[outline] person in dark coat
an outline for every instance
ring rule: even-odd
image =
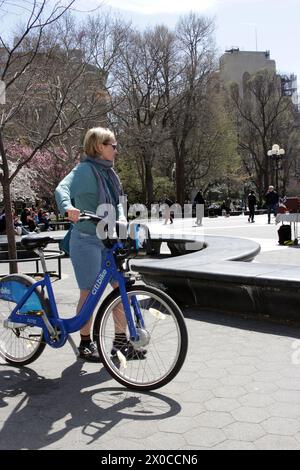
[[[173,201],[166,195],[165,194],[163,204],[164,202],[164,224],[165,226],[170,219],[170,224],[173,224],[173,219],[174,217],[170,210],[170,208],[173,204]]]
[[[268,224],[272,223],[271,222],[271,214],[273,211],[273,213],[276,218],[279,199],[278,193],[274,190],[274,186],[270,185],[267,192],[265,196],[265,198],[268,214]]]
[[[197,226],[202,226],[202,221],[204,213],[204,209],[205,201],[201,192],[202,191],[198,191],[194,199],[193,203],[196,209],[196,222],[195,222]]]
[[[254,223],[255,207],[257,203],[256,197],[254,192],[255,191],[251,190],[249,195],[248,196],[248,203],[249,213],[248,222]]]

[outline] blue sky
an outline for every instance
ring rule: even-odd
[[[300,63],[299,44],[300,0],[104,0],[104,4],[109,7],[118,8],[126,18],[132,18],[133,23],[143,26],[164,22],[170,26],[174,26],[179,16],[192,10],[210,16],[216,16],[216,41],[220,54],[232,46],[238,46],[242,50],[256,50],[256,42],[260,51],[270,50],[272,59],[276,61],[278,71],[286,73],[296,73],[300,87]],[[100,4],[99,0],[88,0],[89,9]],[[77,0],[76,8],[84,7],[86,0]]]
[[[256,43],[259,51],[271,50],[271,58],[276,61],[278,72],[295,73],[298,77],[298,83],[300,88],[300,55],[298,49],[299,40],[300,0],[150,0],[76,0],[74,7],[79,17],[84,16],[86,11],[90,11],[102,5],[119,12],[127,20],[132,19],[133,23],[143,28],[148,25],[154,25],[160,23],[164,23],[171,27],[175,25],[180,15],[194,11],[210,16],[215,16],[216,24],[216,43],[220,54],[232,46],[236,46],[243,50],[256,50]],[[10,14],[13,8],[16,13],[16,7],[11,6],[7,8],[10,13],[0,12],[0,31],[8,32],[12,29],[15,22],[21,19],[22,15]],[[19,0],[6,1],[8,5],[25,4]]]

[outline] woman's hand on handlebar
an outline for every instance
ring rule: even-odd
[[[97,224],[98,222],[102,220],[102,217],[101,217],[94,213],[89,211],[85,211],[81,212],[78,209],[74,208],[69,208],[65,213],[65,215],[71,222],[76,223],[79,221],[89,220]]]
[[[78,222],[80,215],[80,210],[75,208],[71,208],[66,210],[66,216],[71,222],[76,223]]]

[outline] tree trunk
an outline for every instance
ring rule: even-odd
[[[176,162],[176,195],[177,201],[182,207],[184,206],[185,198],[185,179],[184,175],[185,169],[184,160],[183,158],[179,158]]]
[[[146,195],[146,199],[148,207],[154,202],[153,199],[153,181],[152,168],[152,164],[149,162],[145,162],[145,175]]]
[[[183,208],[184,205],[185,199],[185,168],[184,155],[178,148],[177,143],[176,144],[173,140],[173,146],[175,155],[176,171],[176,202],[180,204]]]
[[[14,226],[13,222],[12,209],[10,189],[9,182],[5,180],[2,183],[3,188],[4,202],[6,221],[6,231],[8,243],[8,256],[9,260],[17,260],[17,251],[16,247]],[[10,274],[17,273],[18,271],[18,266],[16,261],[10,261],[9,264]]]
[[[10,190],[9,172],[9,168],[6,153],[3,142],[2,134],[0,130],[0,154],[2,158],[2,172],[0,175],[0,181],[3,189],[4,205],[6,221],[6,231],[8,243],[8,256],[9,260],[16,260],[17,256],[14,227],[12,213],[11,195]],[[18,272],[17,262],[13,261],[9,262],[10,272],[12,274]]]

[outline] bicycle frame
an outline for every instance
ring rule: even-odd
[[[45,273],[44,278],[30,286],[23,296],[17,303],[11,314],[7,320],[7,323],[20,324],[20,328],[26,324],[26,325],[39,327],[43,329],[45,340],[51,347],[58,348],[64,345],[67,339],[69,334],[79,330],[85,325],[92,315],[97,305],[107,286],[112,279],[118,283],[131,340],[136,342],[139,338],[130,306],[126,290],[126,284],[128,281],[122,273],[118,270],[114,254],[115,251],[123,248],[123,243],[117,242],[108,252],[102,263],[101,269],[97,275],[95,282],[78,314],[71,318],[65,319],[61,319],[58,312],[54,294],[49,274]],[[45,312],[37,310],[22,312],[22,308],[34,292],[38,287],[46,288],[50,305],[50,311],[48,316]],[[138,303],[134,297],[132,299],[132,305],[138,325],[143,327],[144,323]],[[14,327],[19,328],[16,324]]]

